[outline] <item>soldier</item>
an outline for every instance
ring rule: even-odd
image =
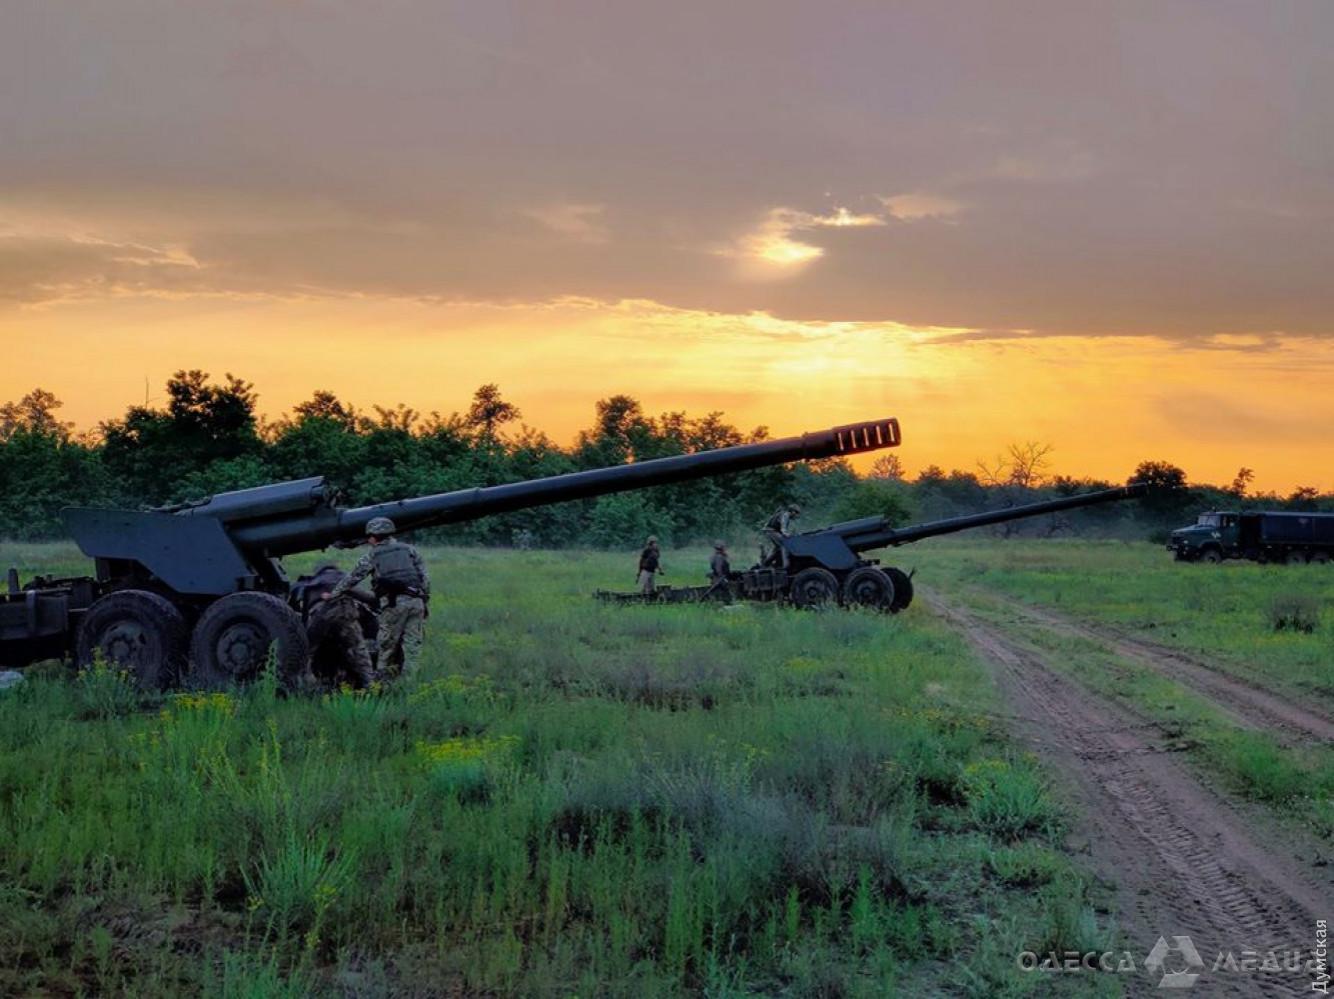
[[[422,559],[414,547],[393,538],[396,528],[390,519],[376,516],[367,525],[367,539],[371,548],[336,586],[323,597],[325,601],[339,598],[369,573],[372,578],[372,587],[381,607],[377,644],[376,671],[382,676],[388,675],[397,655],[401,653],[403,674],[408,675],[415,671],[420,656],[430,593],[429,581]]]
[[[785,537],[790,535],[792,520],[800,516],[801,510],[798,504],[793,503],[781,508],[773,514],[765,526],[766,530],[775,532]]]
[[[717,539],[714,544],[714,551],[710,559],[709,568],[710,586],[704,597],[720,597],[730,604],[731,600],[731,569],[725,542]]]
[[[714,544],[714,551],[710,559],[709,568],[709,580],[715,583],[719,580],[729,578],[731,571],[725,541],[717,540]]]
[[[367,688],[377,680],[366,639],[367,633],[376,633],[375,598],[359,589],[350,589],[336,598],[323,600],[323,593],[330,592],[345,576],[335,565],[323,565],[310,577],[298,583],[295,594],[307,624],[307,634],[311,649],[311,668],[317,679],[334,686],[349,683],[361,689]]]
[[[772,547],[767,553],[762,553],[762,561],[766,564],[781,564],[785,570],[788,566],[789,559],[787,550],[780,539],[788,537],[791,533],[792,521],[800,515],[802,509],[793,502],[781,508],[772,515],[764,526],[763,531]]]
[[[647,540],[644,548],[641,552],[638,565],[637,583],[641,593],[649,596],[655,592],[655,575],[662,571],[660,563],[660,551],[657,538],[651,535]]]

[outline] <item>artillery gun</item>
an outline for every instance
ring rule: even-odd
[[[244,682],[259,674],[272,648],[282,675],[303,670],[309,649],[301,618],[292,604],[292,588],[281,563],[282,556],[362,541],[369,520],[388,516],[404,531],[464,522],[499,513],[799,461],[850,455],[899,445],[898,421],[890,418],[774,440],[482,488],[475,488],[354,508],[339,507],[334,490],[320,476],[218,494],[198,502],[147,511],[71,508],[62,511],[63,523],[84,554],[94,559],[94,575],[69,578],[38,577],[21,586],[16,569],[9,569],[7,591],[0,594],[0,663],[21,666],[43,658],[73,657],[84,665],[98,654],[130,671],[145,689],[171,686],[186,675],[193,684]]]
[[[822,529],[786,536],[770,535],[775,550],[750,569],[732,573],[727,586],[663,587],[653,594],[598,592],[598,598],[613,602],[687,602],[735,597],[755,601],[788,602],[801,608],[817,608],[840,604],[897,613],[911,604],[914,592],[911,574],[863,557],[864,552],[904,545],[945,534],[1140,496],[1148,487],[1135,483],[1125,486],[899,528],[892,526],[887,518],[871,517],[836,524]]]

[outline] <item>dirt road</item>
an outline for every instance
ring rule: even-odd
[[[1311,741],[1334,742],[1334,719],[1314,706],[1298,704],[1221,671],[1202,657],[1124,633],[1113,627],[1074,619],[1048,608],[1036,607],[987,590],[987,597],[1004,606],[1007,611],[1022,620],[1055,633],[1083,638],[1110,650],[1123,658],[1147,667],[1204,695],[1243,727],[1269,731],[1282,743],[1290,745],[1309,745]]]
[[[1189,936],[1205,965],[1190,994],[1214,996],[1297,995],[1312,991],[1308,971],[1211,970],[1220,952],[1231,951],[1240,967],[1248,953],[1258,954],[1258,964],[1272,948],[1281,962],[1292,950],[1311,951],[1318,917],[1328,919],[1334,881],[1304,844],[1291,841],[1255,810],[1237,805],[1211,789],[1164,746],[1166,741],[1153,727],[1059,671],[1046,654],[1003,627],[983,621],[962,604],[928,592],[927,605],[959,629],[992,666],[999,686],[1021,721],[1021,732],[1075,800],[1096,873],[1116,885],[1120,925],[1139,966],[1159,937]],[[1158,976],[1142,970],[1124,979],[1127,994],[1158,993]],[[1186,958],[1175,952],[1168,959],[1169,971],[1186,968]]]

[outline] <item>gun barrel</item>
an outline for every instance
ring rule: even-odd
[[[893,528],[880,518],[869,518],[837,525],[828,529],[839,534],[852,551],[858,552],[911,543],[932,537],[1039,515],[1133,498],[1144,494],[1148,487],[1142,483],[1132,483],[1125,486],[953,518],[939,520],[902,528]]]
[[[376,517],[390,517],[401,531],[470,521],[485,516],[544,505],[798,461],[845,456],[896,446],[902,441],[897,420],[890,418],[837,427],[792,437],[488,487],[462,490],[348,509],[324,508],[271,520],[239,524],[230,531],[238,546],[273,556],[320,548],[339,541],[363,538],[367,522]]]

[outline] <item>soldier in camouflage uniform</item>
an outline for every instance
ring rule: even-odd
[[[339,598],[369,574],[381,607],[377,640],[376,672],[387,677],[401,654],[402,672],[406,675],[415,671],[421,652],[430,586],[424,563],[415,548],[393,538],[396,528],[392,521],[384,517],[375,517],[367,525],[367,537],[370,549],[344,578],[323,599],[330,600]]]
[[[708,576],[711,585],[705,593],[706,597],[721,599],[731,603],[731,578],[732,572],[725,542],[717,539],[714,544],[714,551],[710,559]]]
[[[660,548],[656,536],[649,536],[644,548],[641,552],[637,568],[637,585],[642,594],[649,595],[655,593],[655,576],[662,571],[660,559]]]
[[[762,533],[767,539],[770,546],[767,553],[762,546],[760,563],[773,566],[781,565],[785,570],[789,566],[789,554],[781,539],[791,536],[792,521],[801,514],[800,506],[794,503],[782,507],[771,516],[762,529]]]
[[[312,577],[299,583],[299,601],[305,616],[311,652],[312,671],[319,680],[337,687],[346,682],[363,690],[377,680],[366,638],[368,622],[374,632],[374,598],[360,590],[350,589],[335,599],[323,600],[323,594],[331,591],[346,575],[332,565],[325,565],[316,570]]]

